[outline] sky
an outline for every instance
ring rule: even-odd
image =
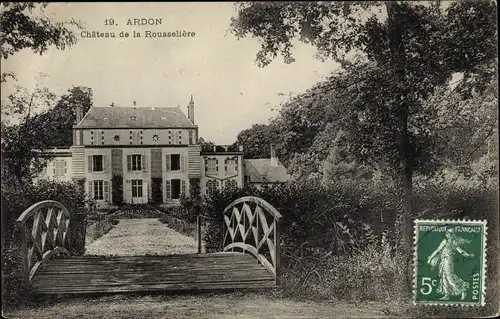
[[[199,127],[199,136],[219,144],[230,144],[234,142],[238,133],[256,123],[265,123],[276,114],[278,106],[287,100],[289,93],[300,94],[335,71],[340,66],[332,61],[321,62],[314,57],[316,52],[313,47],[299,42],[293,52],[297,62],[285,64],[280,56],[265,68],[259,68],[254,59],[260,47],[259,40],[250,37],[239,40],[229,32],[230,18],[237,14],[233,3],[192,3],[51,3],[46,10],[47,15],[57,21],[65,21],[73,18],[81,22],[86,31],[114,32],[117,38],[84,38],[77,32],[78,44],[64,50],[58,50],[52,47],[41,56],[28,49],[19,52],[2,62],[2,72],[13,71],[18,80],[2,84],[2,100],[11,92],[14,84],[25,86],[29,89],[35,86],[39,72],[47,75],[39,83],[60,96],[73,86],[86,86],[92,89],[94,96],[94,107],[109,106],[112,102],[119,106],[132,106],[135,100],[138,107],[180,107],[187,115],[187,105],[192,94],[195,102],[195,122]],[[155,32],[173,32],[178,31],[195,32],[195,37],[175,38],[144,38],[147,30]],[[146,18],[161,19],[161,25],[153,26],[127,25],[127,20]],[[133,37],[119,38],[120,31],[131,33],[135,31],[142,34],[141,38]],[[114,19],[114,26],[109,25],[110,19]]]

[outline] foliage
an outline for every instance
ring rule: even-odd
[[[17,304],[21,299],[21,280],[22,272],[19,249],[20,237],[15,222],[22,212],[35,203],[44,200],[55,200],[63,204],[69,211],[71,215],[67,238],[71,252],[75,255],[80,255],[84,253],[87,218],[90,214],[91,201],[87,199],[82,188],[73,183],[67,182],[41,181],[34,185],[29,181],[19,179],[7,170],[2,170],[1,190],[2,218],[2,297],[5,302],[11,305]]]
[[[113,228],[113,226],[117,225],[119,221],[117,219],[110,217],[104,217],[99,220],[94,222],[94,223],[88,225],[86,232],[86,246],[107,233]]]
[[[197,238],[197,225],[193,222],[188,221],[185,219],[178,218],[177,216],[173,216],[169,214],[166,214],[158,220],[163,223],[170,228],[186,236],[191,237],[195,239]]]
[[[162,179],[163,178],[152,178],[152,199],[153,203],[159,204],[163,202],[162,180]]]
[[[250,128],[242,131],[238,134],[237,139],[234,145],[242,145],[245,154],[245,158],[253,159],[264,158],[270,158],[270,145],[274,143],[275,145],[279,140],[276,129],[274,125],[259,124],[255,124]]]
[[[300,256],[316,254],[319,250],[327,254],[349,254],[363,247],[370,236],[364,236],[369,233],[378,234],[380,239],[383,230],[392,230],[395,216],[395,207],[387,196],[383,201],[380,195],[387,189],[381,188],[374,188],[370,190],[366,185],[334,185],[318,187],[318,183],[310,182],[297,182],[284,185],[265,185],[261,190],[251,186],[242,187],[234,191],[229,190],[217,191],[213,195],[204,198],[203,207],[203,214],[211,219],[205,237],[208,252],[221,250],[222,236],[222,212],[231,202],[242,196],[255,196],[260,197],[267,201],[283,214],[283,218],[280,222],[282,231],[282,245],[284,249],[295,252],[300,251]]]
[[[30,120],[27,125],[43,128],[45,130],[37,133],[43,134],[50,144],[52,146],[71,146],[73,143],[73,131],[72,127],[76,124],[76,107],[79,106],[81,108],[82,114],[86,114],[93,104],[93,97],[92,90],[87,87],[75,86],[68,90],[68,93],[62,96],[61,97],[53,108],[47,111],[37,115]]]
[[[198,142],[199,143],[202,149],[202,151],[213,151],[213,149],[215,145],[214,143],[210,141],[206,141],[201,137],[199,137]]]
[[[404,267],[410,275],[411,237],[411,217],[413,213],[413,176],[415,172],[424,175],[434,174],[443,160],[436,155],[440,142],[429,128],[439,116],[434,103],[429,103],[432,97],[448,89],[450,80],[454,74],[461,73],[462,79],[456,90],[462,100],[471,98],[473,93],[483,94],[489,85],[496,80],[495,62],[497,54],[496,1],[458,1],[441,8],[439,0],[431,3],[386,1],[380,2],[290,2],[280,3],[260,2],[240,3],[238,17],[231,20],[232,31],[240,38],[249,34],[261,39],[261,49],[257,54],[257,59],[261,66],[266,66],[279,52],[287,63],[293,62],[291,50],[295,38],[315,46],[322,57],[329,57],[342,64],[344,71],[330,80],[337,94],[329,96],[330,102],[341,108],[339,125],[345,133],[343,141],[351,153],[363,164],[382,167],[398,181],[401,217],[398,221],[399,227],[401,255],[406,257]],[[400,287],[405,294],[410,292],[411,280],[409,274]]]
[[[24,3],[6,2],[1,4],[0,17],[2,31],[0,39],[2,58],[6,59],[16,53],[26,48],[32,49],[35,53],[42,54],[52,45],[59,49],[65,49],[66,46],[71,46],[75,44],[77,40],[75,35],[67,26],[75,26],[81,29],[79,22],[73,19],[68,22],[57,22],[53,21],[43,14],[48,3]],[[3,72],[1,82],[5,82],[7,74]]]
[[[50,146],[50,140],[43,134],[46,129],[42,123],[32,123],[31,120],[35,112],[42,108],[50,108],[55,100],[55,94],[44,88],[36,87],[32,93],[17,85],[16,91],[8,96],[5,102],[2,106],[1,146],[2,156],[2,169],[7,170],[19,178],[30,178],[35,172],[40,170],[44,166],[47,158],[41,156],[41,151]],[[8,123],[9,117],[15,120],[19,123],[13,124]]]
[[[48,154],[42,154],[45,149],[55,146],[67,146],[72,145],[72,128],[76,118],[75,107],[79,104],[85,112],[92,106],[92,93],[89,88],[77,87],[70,89],[68,94],[64,95],[56,102],[56,96],[46,88],[36,87],[32,93],[24,88],[16,85],[16,91],[9,95],[2,107],[2,124],[1,129],[2,143],[2,155],[3,165],[19,178],[30,178],[37,174],[52,156]]]
[[[200,183],[200,178],[191,178],[189,181],[189,196],[185,196],[182,194],[180,202],[182,208],[180,211],[180,218],[192,223],[196,221],[197,216],[200,215],[202,208],[202,201]]]
[[[121,205],[123,202],[123,176],[119,175],[113,174],[111,181],[112,195],[112,201],[114,205]]]

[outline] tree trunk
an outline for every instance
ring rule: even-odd
[[[402,210],[398,227],[399,238],[397,238],[399,245],[397,252],[398,258],[401,262],[403,271],[402,282],[400,288],[400,298],[410,297],[412,289],[412,236],[412,188],[413,162],[408,129],[408,123],[409,109],[411,101],[408,89],[412,86],[406,84],[406,75],[405,71],[406,57],[402,35],[404,26],[404,22],[399,12],[400,8],[396,1],[385,1],[388,17],[388,22],[389,42],[393,67],[395,71],[395,94],[397,103],[396,126],[396,141],[398,148],[400,166],[399,167],[402,194],[401,198]]]

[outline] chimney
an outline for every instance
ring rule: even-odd
[[[239,145],[238,148],[239,152],[243,152],[243,145]]]
[[[191,95],[191,99],[188,105],[188,118],[194,125],[194,106],[193,95]]]
[[[271,144],[271,166],[274,167],[278,167],[278,159],[276,155],[276,146],[275,144]]]
[[[82,108],[80,104],[77,104],[75,109],[76,113],[76,124],[78,125],[81,121],[83,117],[82,110]]]

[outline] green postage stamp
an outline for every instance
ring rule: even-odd
[[[414,300],[415,304],[481,306],[485,305],[485,280],[486,258],[485,254],[486,238],[486,221],[450,220],[416,220],[414,225],[415,230]]]

